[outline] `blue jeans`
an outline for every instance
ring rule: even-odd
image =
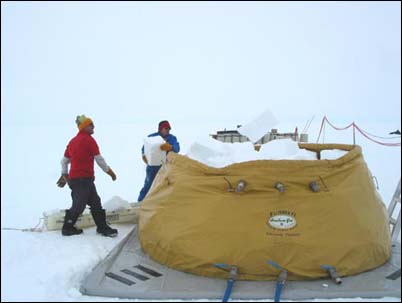
[[[148,192],[152,184],[154,179],[158,172],[161,167],[162,166],[151,166],[147,165],[146,170],[146,176],[143,188],[141,190],[138,198],[138,202],[140,202],[144,199]]]

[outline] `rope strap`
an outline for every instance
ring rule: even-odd
[[[369,140],[375,143],[385,146],[393,147],[397,146],[401,146],[401,142],[394,143],[382,142],[372,138],[373,137],[383,139],[392,139],[401,138],[399,137],[391,137],[389,138],[377,136],[370,133],[366,131],[361,128],[354,122],[353,122],[348,125],[344,127],[337,127],[332,124],[327,118],[325,115],[322,120],[322,121],[318,137],[316,143],[318,143],[322,133],[324,137],[323,129],[324,131],[325,127],[325,123],[329,124],[332,128],[339,131],[348,129],[352,127],[353,127],[353,131],[354,135],[356,130],[362,135]],[[354,140],[355,142],[355,137]]]

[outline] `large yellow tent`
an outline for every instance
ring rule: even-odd
[[[143,250],[158,262],[178,270],[205,276],[227,278],[228,273],[213,265],[217,263],[226,263],[238,267],[238,279],[253,280],[273,280],[278,276],[278,269],[266,263],[271,260],[288,270],[290,280],[318,278],[328,276],[322,265],[333,266],[341,276],[350,275],[369,270],[385,263],[391,255],[391,243],[387,213],[384,205],[376,191],[370,172],[364,160],[360,146],[332,144],[298,144],[302,148],[315,151],[319,157],[321,150],[340,149],[349,151],[342,157],[335,160],[262,160],[239,163],[222,168],[212,168],[181,155],[169,153],[168,161],[160,170],[149,193],[141,205],[139,225],[139,236]],[[246,185],[243,189],[236,190],[240,180]]]

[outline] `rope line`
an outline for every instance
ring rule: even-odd
[[[373,137],[381,139],[392,139],[401,138],[399,137],[391,137],[389,138],[377,136],[370,133],[362,129],[353,122],[348,125],[345,127],[337,127],[332,124],[327,118],[325,115],[322,120],[322,121],[318,137],[316,142],[318,143],[322,133],[323,137],[322,140],[324,143],[325,123],[329,124],[332,128],[339,131],[348,129],[353,126],[353,130],[354,134],[356,130],[367,139],[375,143],[385,146],[395,147],[396,146],[401,146],[401,143],[399,142],[394,143],[384,142],[379,141],[372,138]]]
[[[44,225],[43,218],[40,218],[39,222],[38,223],[35,227],[31,228],[23,228],[25,229],[20,228],[16,228],[2,227],[1,230],[13,230],[27,232],[43,232],[44,230]],[[41,224],[42,221],[42,226],[38,226]]]
[[[400,136],[388,137],[383,137],[372,134],[367,131],[361,129],[363,132],[372,137],[378,138],[381,139],[389,140],[401,138]]]

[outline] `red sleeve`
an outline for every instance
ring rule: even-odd
[[[93,156],[99,155],[100,153],[99,148],[95,140],[91,137],[89,137],[93,140],[90,140],[90,150]]]

